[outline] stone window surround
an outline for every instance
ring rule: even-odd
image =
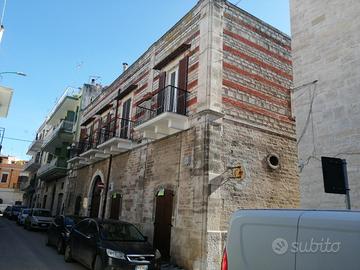
[[[0,183],[7,183],[9,179],[9,175],[10,173],[5,171],[1,173]],[[5,175],[7,175],[6,180],[7,181],[3,181],[4,174]]]

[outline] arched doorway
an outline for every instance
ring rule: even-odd
[[[91,200],[90,213],[90,217],[95,218],[96,218],[99,216],[99,212],[101,199],[101,194],[102,188],[98,185],[102,183],[101,177],[97,175],[94,180],[94,182],[92,190]]]
[[[162,188],[157,192],[156,197],[156,206],[154,228],[154,235],[153,244],[155,248],[159,249],[163,259],[170,259],[170,248],[172,221],[173,199],[174,193],[170,190],[166,190]]]

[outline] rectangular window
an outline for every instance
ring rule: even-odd
[[[6,183],[8,179],[8,174],[9,173],[3,172],[1,178],[1,183]]]

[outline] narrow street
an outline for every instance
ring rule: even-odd
[[[57,254],[55,248],[45,246],[46,235],[44,232],[30,231],[25,230],[14,222],[0,216],[0,248],[1,252],[0,259],[0,269],[7,270],[61,270],[73,269],[76,270],[84,270],[85,268],[76,262],[70,263],[65,262],[62,255]]]

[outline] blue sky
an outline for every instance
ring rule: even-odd
[[[0,118],[0,127],[6,128],[5,137],[29,140],[33,140],[37,129],[53,106],[56,100],[68,86],[78,87],[89,80],[90,75],[101,76],[99,82],[105,85],[109,84],[122,72],[122,62],[132,63],[154,42],[160,37],[196,4],[197,0],[108,0],[104,1],[96,0],[37,0],[30,1],[8,0],[4,21],[5,31],[0,48],[0,72],[9,71],[23,71],[29,76],[23,77],[6,74],[0,80],[0,85],[14,88],[14,94],[7,118]],[[289,14],[289,0],[241,0],[238,6],[290,35]],[[13,155],[27,160],[26,152],[30,142],[17,141],[4,138],[2,154]],[[0,0],[1,10],[5,0]],[[239,0],[232,0],[233,4]]]

